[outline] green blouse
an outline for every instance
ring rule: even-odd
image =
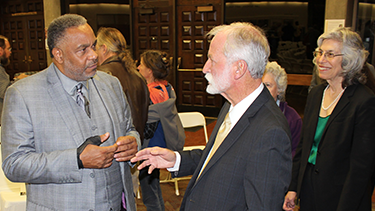
[[[325,118],[319,116],[318,122],[317,125],[316,132],[314,137],[314,141],[311,150],[310,155],[308,159],[308,162],[315,165],[316,161],[316,157],[318,149],[319,143],[320,143],[323,132],[326,125],[330,116],[330,115],[326,117],[323,117]]]

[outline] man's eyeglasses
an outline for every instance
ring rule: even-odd
[[[9,50],[11,53],[12,49],[13,48],[8,48],[8,52]]]
[[[313,53],[314,57],[320,57],[324,55],[326,59],[332,59],[337,56],[342,56],[345,54],[335,54],[332,52],[315,51],[314,51]]]

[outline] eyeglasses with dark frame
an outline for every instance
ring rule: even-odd
[[[323,54],[325,58],[328,59],[332,59],[337,56],[342,56],[345,54],[335,54],[332,52],[316,51],[314,51],[313,54],[314,57],[321,57]]]

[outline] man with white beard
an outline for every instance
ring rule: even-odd
[[[11,84],[9,76],[6,71],[4,67],[8,65],[9,65],[10,61],[11,51],[11,47],[9,42],[7,38],[1,35],[0,36],[0,120],[2,111],[3,103],[5,92],[8,86]]]
[[[274,211],[282,209],[283,200],[290,181],[292,164],[291,147],[289,126],[285,117],[275,103],[267,88],[262,84],[262,77],[270,52],[267,40],[262,31],[249,23],[234,23],[230,25],[217,26],[208,33],[210,37],[214,36],[211,42],[207,61],[203,69],[205,76],[209,83],[207,92],[213,94],[220,94],[228,100],[221,110],[216,125],[204,150],[181,151],[177,152],[161,148],[147,148],[138,152],[132,162],[144,160],[139,169],[149,165],[149,173],[156,168],[168,168],[174,177],[193,175],[187,187],[180,209],[192,211],[199,210],[261,210]]]

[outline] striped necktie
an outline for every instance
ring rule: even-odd
[[[82,83],[78,83],[76,86],[76,103],[84,110],[90,119],[91,117],[91,115],[89,107],[89,102],[85,96],[84,96],[82,92],[82,88],[83,84]]]

